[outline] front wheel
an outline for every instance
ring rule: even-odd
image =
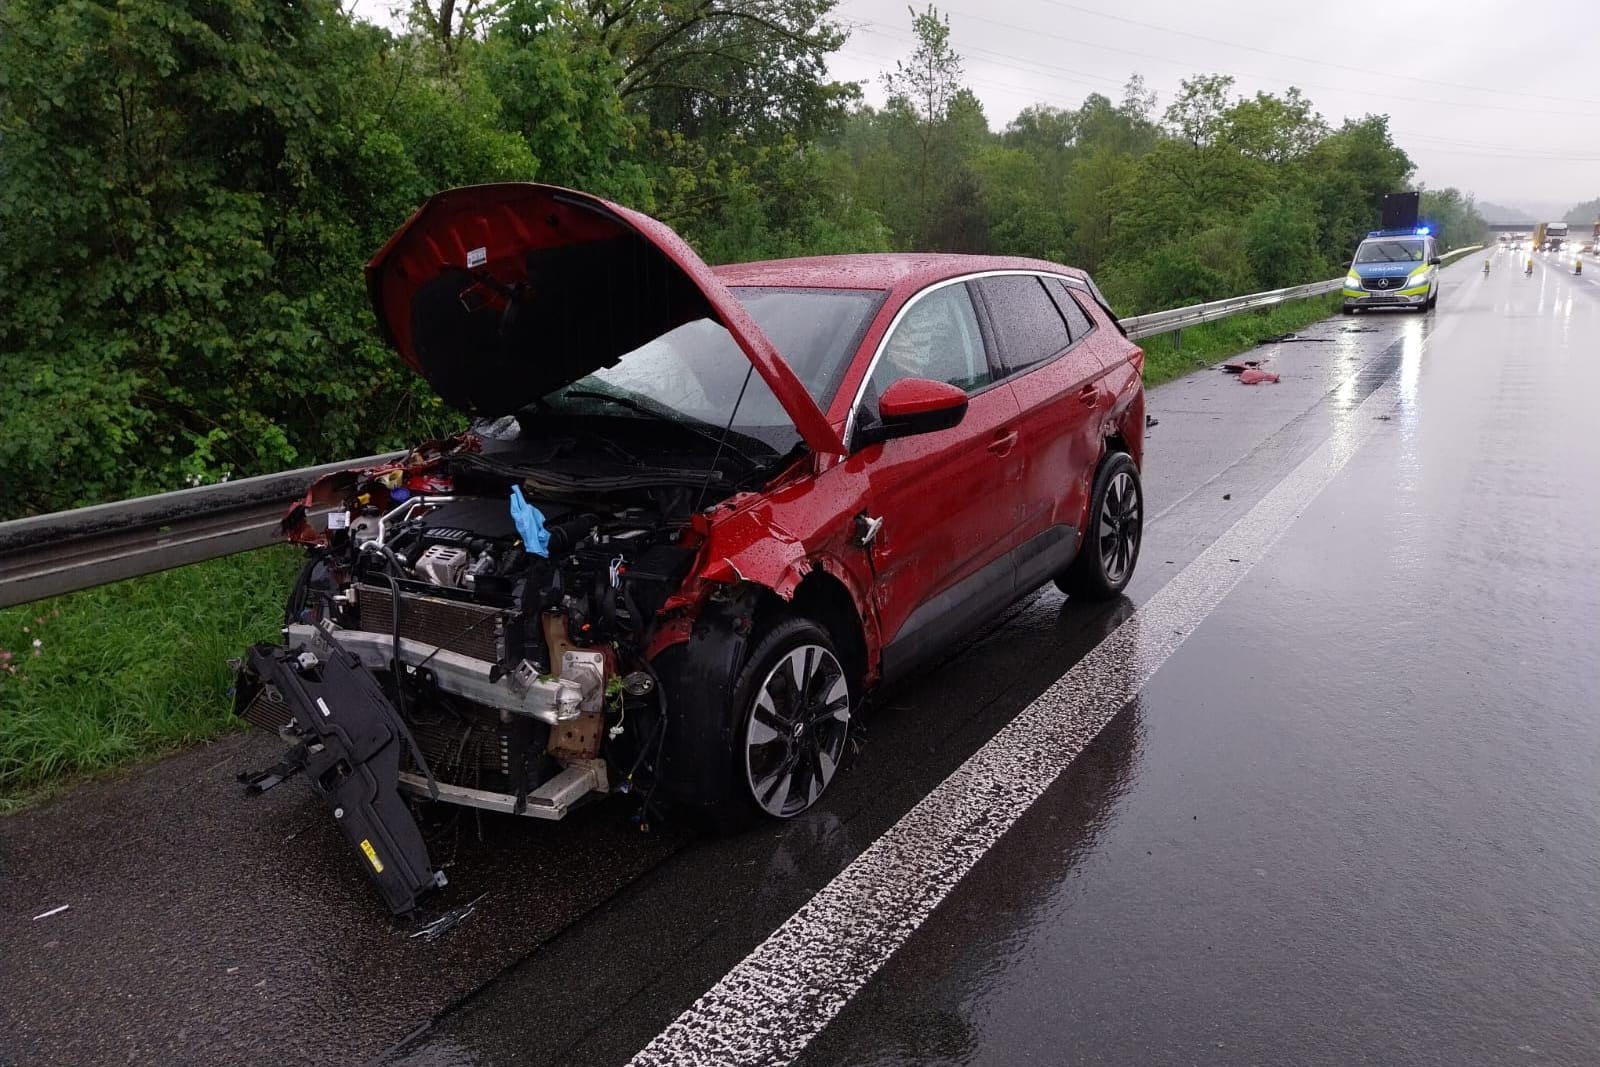
[[[1103,460],[1097,473],[1089,511],[1089,528],[1085,533],[1077,555],[1066,571],[1055,579],[1057,587],[1069,596],[1078,599],[1105,600],[1119,596],[1132,578],[1142,541],[1143,508],[1142,488],[1137,468],[1129,454],[1118,452],[1109,455]]]
[[[852,690],[828,631],[808,619],[796,617],[779,621],[755,644],[733,687],[736,713],[735,759],[750,801],[767,816],[787,819],[814,806],[834,776],[844,755],[851,718]]]

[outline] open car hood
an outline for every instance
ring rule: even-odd
[[[383,337],[450,405],[474,415],[509,415],[541,396],[601,368],[677,326],[708,317],[725,327],[786,411],[805,443],[817,454],[843,454],[842,442],[802,383],[737,299],[677,234],[653,218],[584,193],[536,183],[504,183],[451,189],[431,197],[366,265],[367,286]]]

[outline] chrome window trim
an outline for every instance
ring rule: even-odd
[[[995,269],[965,274],[937,281],[914,293],[896,312],[878,343],[858,385],[851,402],[842,439],[847,449],[853,449],[852,439],[857,425],[857,417],[866,389],[890,339],[906,314],[927,295],[954,284],[963,284],[989,277],[1022,275],[1026,276],[1058,278],[1068,285],[1093,295],[1089,287],[1082,279],[1051,271],[1023,269]],[[986,357],[998,359],[998,354],[986,353]]]

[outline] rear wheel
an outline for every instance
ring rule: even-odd
[[[843,757],[851,719],[852,697],[850,684],[828,631],[807,618],[788,618],[771,627],[752,650],[733,688],[736,712],[735,759],[750,802],[770,817],[790,818],[814,806],[835,775]]]
[[[1110,599],[1120,595],[1132,578],[1142,541],[1143,513],[1142,488],[1137,468],[1129,454],[1118,452],[1109,455],[1101,462],[1091,499],[1089,526],[1075,559],[1065,572],[1056,578],[1057,587],[1070,597],[1097,600]]]

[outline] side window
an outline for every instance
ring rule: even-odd
[[[1050,359],[1068,346],[1070,341],[1066,325],[1039,277],[1031,275],[1001,275],[981,279],[978,283],[984,296],[999,343],[1000,355],[1008,373],[1015,373]]]
[[[1048,280],[1047,285],[1055,299],[1062,316],[1066,321],[1072,343],[1076,343],[1094,329],[1094,321],[1082,306],[1080,300],[1072,293],[1071,288],[1058,277]]]
[[[872,375],[865,396],[873,405],[889,385],[902,378],[927,378],[955,385],[971,393],[993,380],[967,285],[959,283],[944,286],[919,299],[897,324],[888,339]]]

